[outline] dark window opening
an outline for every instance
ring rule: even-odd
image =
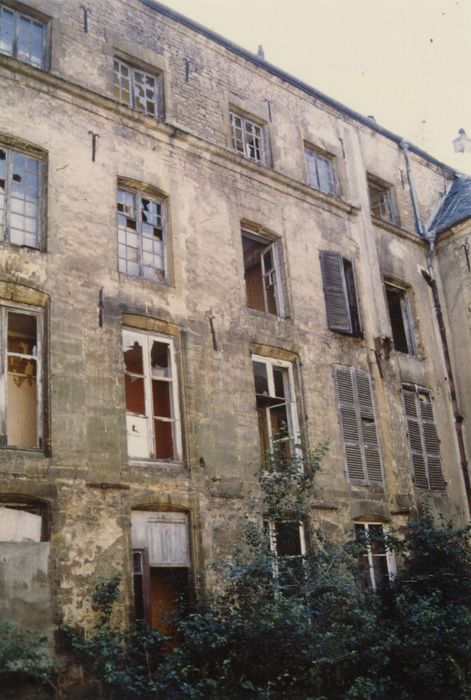
[[[411,355],[415,355],[416,351],[410,307],[409,298],[405,290],[386,283],[386,295],[390,320],[391,324],[394,346],[397,351]]]

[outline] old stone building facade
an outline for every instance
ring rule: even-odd
[[[319,522],[336,538],[354,528],[397,526],[416,514],[423,499],[436,511],[463,522],[469,517],[465,478],[470,448],[466,418],[471,396],[468,360],[471,296],[467,212],[457,221],[448,218],[451,185],[466,193],[466,179],[456,181],[453,170],[374,123],[152,0],[95,0],[86,8],[77,0],[0,1],[0,421],[0,604],[2,617],[51,631],[61,620],[85,624],[90,615],[90,592],[98,578],[122,572],[121,619],[143,618],[153,623],[178,590],[198,595],[208,584],[208,562],[230,549],[237,519],[258,487],[254,471],[282,425],[288,425],[287,449],[300,433],[304,449],[329,441],[309,522],[297,524],[300,551],[308,545],[309,529]],[[443,324],[437,322],[437,299],[441,300]],[[378,570],[371,561],[371,586]],[[449,362],[442,343],[448,338]],[[395,564],[385,560],[386,574]]]

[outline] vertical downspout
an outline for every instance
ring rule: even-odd
[[[455,429],[459,450],[461,467],[464,481],[469,514],[471,518],[471,482],[468,467],[462,427],[463,417],[459,410],[457,395],[445,325],[433,265],[433,258],[435,251],[435,243],[436,233],[432,230],[425,231],[420,218],[418,203],[415,191],[408,154],[408,142],[402,141],[400,146],[404,156],[414,213],[416,230],[427,243],[429,248],[427,256],[427,272],[423,271],[423,276],[431,289],[444,357],[455,424]]]

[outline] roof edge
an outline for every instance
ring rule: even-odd
[[[403,137],[381,126],[371,119],[359,113],[291,75],[283,70],[268,62],[201,24],[175,11],[156,0],[138,0],[143,4],[153,10],[158,12],[221,45],[229,50],[311,96],[325,103],[354,120],[398,144],[408,140]],[[415,145],[409,143],[409,151],[453,175],[458,171],[446,164]]]

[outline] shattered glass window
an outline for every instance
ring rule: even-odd
[[[160,90],[160,82],[159,77],[151,74],[139,68],[130,65],[115,57],[114,62],[114,95],[119,101],[140,112],[158,118],[159,114]]]
[[[233,150],[246,158],[254,161],[263,165],[264,161],[263,135],[261,126],[232,112],[231,111],[230,118],[232,145]]]

